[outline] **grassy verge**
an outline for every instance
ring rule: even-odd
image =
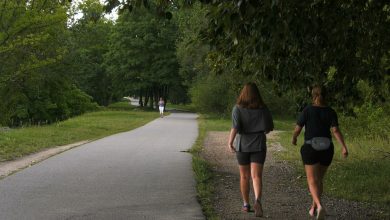
[[[143,125],[159,116],[156,112],[128,111],[121,111],[106,110],[85,114],[81,116],[75,117],[65,121],[50,125],[44,126],[35,126],[24,128],[14,129],[4,132],[0,132],[0,161],[10,160],[48,148],[56,146],[68,144],[84,140],[91,140],[101,138],[116,133],[127,131]]]
[[[120,101],[122,102],[118,102],[110,104],[106,109],[113,110],[135,110],[140,109],[136,106],[131,105],[131,103],[127,101]]]
[[[346,137],[346,141],[350,153],[348,159],[343,159],[341,155],[341,147],[337,142],[335,145],[335,152],[333,161],[325,179],[325,190],[326,194],[334,197],[369,203],[378,205],[385,213],[381,213],[388,216],[390,204],[390,189],[389,185],[390,173],[390,159],[386,153],[390,151],[389,143],[383,140],[377,139],[367,139],[364,137]],[[279,141],[286,149],[287,151],[279,152],[277,156],[290,162],[294,165],[299,175],[305,176],[301,161],[300,154],[300,147],[303,142],[303,133],[301,134],[298,142],[298,146],[291,145],[291,136],[294,125],[294,121],[283,120],[276,120],[279,124],[291,125],[282,128],[285,132],[279,134]],[[302,178],[302,183],[305,184],[305,178]],[[348,127],[343,128],[347,132]]]
[[[182,110],[192,112],[196,112],[195,106],[192,104],[173,104],[169,102],[168,102],[166,106],[167,109],[171,109]]]
[[[207,219],[212,220],[219,219],[214,210],[213,205],[212,199],[214,191],[214,186],[213,179],[214,175],[210,166],[209,162],[203,159],[200,154],[203,148],[204,140],[208,131],[227,131],[230,126],[230,120],[223,119],[204,115],[201,115],[198,120],[199,124],[199,134],[197,139],[190,152],[192,153],[193,157],[192,164],[197,184],[197,188],[198,198],[201,204],[204,213]]]

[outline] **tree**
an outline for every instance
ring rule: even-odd
[[[196,78],[202,75],[206,75],[210,72],[207,64],[205,61],[210,50],[210,48],[208,44],[202,41],[200,34],[200,31],[207,25],[207,21],[206,17],[207,9],[200,4],[196,4],[191,8],[183,8],[182,10],[178,10],[174,15],[175,15],[174,19],[177,21],[179,34],[176,45],[177,45],[177,49],[176,53],[180,66],[179,75],[183,78],[184,82],[183,82],[186,87],[190,87],[193,83]]]
[[[72,26],[69,28],[71,32],[71,38],[69,42],[69,53],[66,58],[66,62],[70,64],[69,70],[78,87],[93,97],[96,102],[101,105],[108,105],[110,101],[112,88],[111,81],[103,64],[104,63],[104,59],[103,55],[108,52],[109,38],[113,25],[112,21],[105,19],[103,15],[103,7],[99,1],[100,0],[88,0],[78,5],[76,5],[74,11],[80,11],[84,16],[73,22]]]
[[[94,106],[90,101],[90,97],[75,87],[68,78],[66,68],[62,62],[67,50],[63,43],[67,41],[66,27],[67,15],[67,5],[58,1],[46,1],[42,0],[28,1],[5,1],[0,4],[0,59],[0,103],[0,124],[13,126],[28,123],[47,123],[62,119],[79,114]]]
[[[277,93],[293,90],[302,94],[306,93],[307,87],[315,83],[323,84],[334,94],[333,103],[348,109],[360,102],[357,87],[357,83],[362,80],[366,82],[374,89],[375,97],[373,103],[386,102],[389,82],[390,30],[390,5],[388,1],[382,0],[344,2],[319,0],[314,1],[242,0],[225,1],[221,0],[199,0],[204,4],[209,6],[207,15],[208,27],[203,30],[203,39],[207,40],[212,48],[209,55],[214,72],[226,74],[238,74],[242,76],[253,76],[261,80],[272,82]],[[196,2],[191,0],[185,1],[163,0],[159,2],[159,13],[164,15],[161,11],[169,12],[169,4],[180,8],[184,5],[190,5]],[[122,5],[118,0],[107,0],[107,10],[119,5],[124,9],[129,10],[141,5],[141,1],[124,0]]]
[[[213,70],[239,69],[243,75],[255,75],[261,78],[275,82],[278,90],[283,91],[300,87],[302,92],[310,85],[316,83],[324,84],[334,95],[333,100],[337,105],[349,108],[358,101],[357,96],[357,84],[360,80],[364,80],[375,89],[376,98],[373,102],[381,102],[388,98],[380,90],[388,84],[390,41],[390,4],[386,1],[353,1],[348,3],[340,1],[277,1],[271,0],[261,1],[252,1],[237,0],[233,1],[215,1],[210,5],[209,24],[207,31],[207,37],[219,55],[214,61],[221,63]]]
[[[169,90],[175,85],[180,84],[180,79],[178,76],[178,66],[175,51],[176,27],[174,23],[166,20],[163,20],[146,10],[142,10],[131,13],[125,12],[120,15],[114,28],[110,40],[110,49],[106,56],[106,63],[108,72],[112,76],[116,99],[128,94],[138,94],[146,103],[140,102],[141,105],[154,102],[155,107],[160,96],[167,98]]]

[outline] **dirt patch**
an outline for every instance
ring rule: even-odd
[[[311,203],[311,198],[307,189],[300,187],[298,178],[306,178],[304,177],[297,177],[293,168],[285,161],[277,160],[273,155],[275,151],[285,150],[278,142],[272,142],[268,147],[267,157],[264,168],[263,185],[263,196],[262,200],[264,212],[264,218],[273,219],[310,219],[308,213],[308,209]],[[209,132],[205,140],[202,156],[210,163],[215,174],[215,192],[213,200],[215,210],[221,219],[230,219],[234,220],[249,219],[260,219],[254,217],[254,213],[245,213],[241,212],[242,202],[239,187],[239,171],[235,156],[227,150],[228,132]],[[377,219],[373,210],[360,203],[325,197],[324,202],[328,213],[325,219]],[[274,140],[277,136],[278,132],[273,132],[268,135],[268,140]],[[251,191],[251,199],[255,198]]]

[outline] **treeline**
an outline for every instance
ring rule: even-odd
[[[289,104],[300,106],[310,102],[308,88],[314,84],[324,84],[330,95],[330,103],[351,116],[356,114],[355,108],[365,105],[383,106],[388,102],[390,94],[389,86],[390,60],[390,19],[390,4],[386,1],[365,1],[349,3],[330,1],[316,1],[312,2],[292,1],[244,1],[190,1],[193,6],[189,12],[192,16],[188,21],[188,26],[194,34],[199,33],[195,39],[196,44],[191,44],[187,54],[194,54],[193,50],[197,50],[198,54],[203,54],[204,60],[203,65],[207,65],[206,71],[212,74],[206,74],[207,80],[202,79],[194,86],[203,87],[210,87],[204,85],[219,82],[219,91],[223,87],[236,93],[243,82],[252,80],[258,82],[263,88],[264,96],[271,96],[271,102],[283,97],[288,98],[279,100],[284,102],[290,100]],[[202,66],[202,62],[197,62],[194,66]],[[188,66],[185,60],[180,66]],[[205,46],[210,46],[208,50],[204,50]],[[192,68],[184,68],[187,72]],[[216,93],[211,88],[210,93]],[[199,27],[200,22],[205,25]],[[286,102],[284,109],[288,106]]]
[[[271,0],[261,1],[220,1],[188,1],[182,5],[178,15],[179,19],[180,35],[177,51],[180,65],[180,74],[190,86],[190,95],[193,103],[203,112],[211,112],[229,116],[238,93],[244,83],[250,81],[256,82],[259,86],[265,101],[274,114],[293,117],[305,106],[311,103],[309,90],[312,85],[317,84],[323,85],[327,91],[330,105],[339,112],[344,126],[348,126],[348,134],[355,137],[379,139],[389,143],[390,123],[390,37],[390,3],[386,1],[339,2],[335,1],[275,1]]]
[[[230,1],[216,0],[211,1],[203,0],[196,1],[164,0],[129,1],[109,0],[106,6],[107,11],[119,5],[124,11],[141,11],[140,8],[150,8],[151,3],[157,2],[155,13],[164,18],[172,18],[178,22],[179,36],[177,43],[177,51],[180,67],[180,75],[184,80],[184,84],[192,88],[192,97],[202,94],[204,101],[208,102],[212,96],[203,94],[203,89],[209,89],[210,94],[230,94],[228,90],[236,94],[244,81],[256,81],[262,86],[272,102],[276,100],[283,101],[291,100],[291,104],[299,107],[310,101],[307,90],[312,84],[323,84],[331,95],[330,103],[349,115],[356,115],[354,108],[364,105],[383,105],[388,103],[390,75],[390,19],[390,3],[382,0],[349,2],[335,1],[283,1],[267,0],[263,1],[237,0]],[[218,105],[209,109],[218,112],[222,110]],[[215,90],[208,87],[217,83]]]
[[[330,104],[349,117],[359,117],[364,121],[376,121],[389,115],[390,32],[390,4],[386,1],[367,1],[349,3],[329,1],[249,1],[245,0],[223,1],[180,1],[164,0],[129,1],[109,0],[105,6],[97,0],[86,0],[79,4],[71,4],[67,1],[20,1],[4,0],[0,7],[0,124],[13,126],[28,123],[48,123],[67,118],[119,100],[124,96],[139,96],[141,106],[155,107],[160,96],[174,103],[193,101],[200,111],[229,115],[236,96],[243,83],[250,81],[257,82],[268,105],[275,114],[292,115],[305,105],[311,103],[308,88],[314,84],[323,84],[331,95]],[[120,14],[116,21],[105,19],[104,11],[119,7]]]
[[[106,18],[102,5],[99,0],[86,0],[79,3],[58,0],[50,1],[41,0],[25,1],[3,0],[0,5],[0,126],[19,126],[27,124],[46,124],[61,120],[96,109],[100,105],[105,106],[120,99],[124,96],[140,96],[141,106],[155,106],[159,97],[167,98],[171,92],[173,102],[183,101],[187,98],[179,95],[184,88],[178,75],[178,64],[175,53],[175,42],[177,34],[177,24],[165,19],[161,19],[154,13],[148,10],[143,10],[136,13],[122,12],[116,22]]]

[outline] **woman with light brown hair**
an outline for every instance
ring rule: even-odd
[[[273,120],[270,112],[264,103],[256,84],[252,83],[247,83],[242,90],[232,111],[232,127],[230,133],[228,144],[228,149],[233,153],[235,153],[238,161],[240,174],[240,188],[243,201],[243,205],[242,209],[245,213],[250,211],[249,197],[250,185],[250,178],[252,178],[253,188],[255,197],[254,206],[255,216],[259,217],[263,216],[263,212],[261,203],[262,187],[262,179],[263,165],[265,161],[267,149],[266,142],[266,136],[265,134],[273,130]]]
[[[341,132],[338,127],[338,120],[336,112],[326,104],[326,94],[323,88],[319,86],[314,86],[312,90],[312,105],[306,107],[299,116],[293,135],[292,142],[293,146],[297,144],[297,139],[303,127],[305,127],[304,142],[303,146],[301,148],[301,156],[305,169],[309,190],[312,197],[312,204],[309,210],[309,215],[313,217],[316,215],[316,219],[325,219],[325,209],[321,201],[321,196],[323,192],[323,179],[327,170],[333,159],[334,149],[330,130],[332,131],[334,136],[342,147],[342,155],[345,159],[348,155],[348,151]]]

